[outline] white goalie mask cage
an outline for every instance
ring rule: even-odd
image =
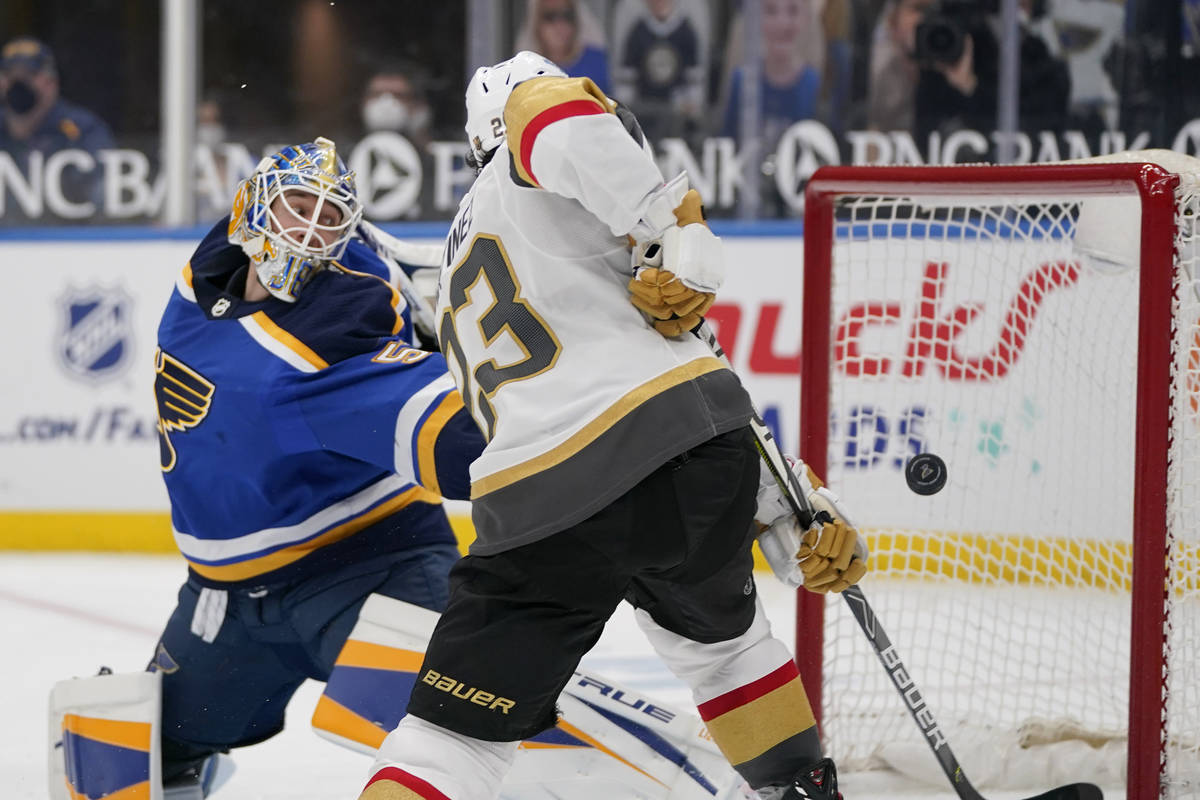
[[[303,288],[316,273],[341,256],[361,221],[363,210],[357,197],[354,173],[346,168],[330,139],[319,138],[312,143],[292,146],[262,160],[253,174],[239,187],[230,219],[228,238],[248,255],[261,283],[272,296],[293,303]],[[299,201],[302,194],[313,198],[311,205]],[[275,207],[280,199],[283,207]]]

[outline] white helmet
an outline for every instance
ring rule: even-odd
[[[539,76],[566,77],[566,73],[545,57],[529,51],[521,51],[511,58],[490,67],[481,67],[476,70],[467,88],[465,97],[467,112],[465,128],[472,158],[477,168],[486,163],[487,156],[501,144],[505,135],[503,113],[505,105],[514,87],[520,82]]]

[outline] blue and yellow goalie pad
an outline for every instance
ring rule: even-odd
[[[162,800],[161,770],[159,736],[161,697],[161,674],[143,673],[101,674],[93,677],[60,681],[53,687],[49,702],[49,795],[52,800],[77,800],[103,797],[107,800]]]

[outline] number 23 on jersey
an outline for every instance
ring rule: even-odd
[[[448,364],[457,377],[464,403],[489,439],[493,439],[497,421],[492,399],[498,389],[508,383],[531,378],[553,368],[561,351],[561,344],[540,315],[521,296],[520,283],[499,237],[478,233],[465,256],[453,270],[446,285],[447,305],[439,324],[439,335]]]

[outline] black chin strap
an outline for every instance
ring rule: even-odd
[[[469,149],[465,159],[466,164],[474,170],[477,175],[492,159],[495,153],[495,149],[486,153],[482,160],[477,159],[474,149]]]

